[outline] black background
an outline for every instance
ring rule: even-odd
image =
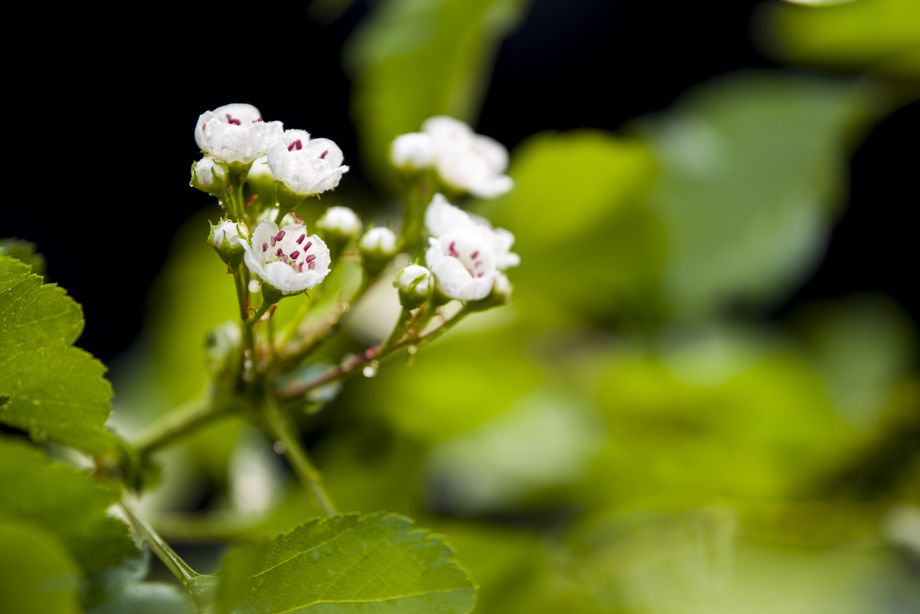
[[[368,10],[368,2],[358,2],[332,25],[317,25],[307,16],[307,0],[297,2],[133,4],[95,15],[83,4],[65,9],[36,5],[6,22],[19,36],[4,41],[6,110],[0,236],[19,236],[36,242],[49,261],[49,277],[64,286],[84,307],[88,326],[79,344],[106,361],[125,349],[139,332],[149,301],[148,290],[165,257],[175,231],[190,214],[210,204],[208,198],[188,187],[189,164],[198,156],[192,133],[199,112],[228,102],[245,101],[257,105],[265,116],[337,140],[354,170],[349,180],[360,180],[355,137],[349,118],[349,83],[339,61],[344,40]],[[616,128],[632,118],[665,108],[694,84],[733,70],[776,66],[752,43],[752,17],[758,3],[737,1],[717,5],[608,0],[534,0],[525,22],[502,46],[478,128],[511,147],[540,129]],[[917,226],[909,224],[920,201],[917,182],[920,105],[914,103],[878,124],[852,159],[851,205],[835,230],[825,262],[805,286],[773,314],[779,317],[807,300],[862,291],[884,292],[904,304],[920,322],[920,306],[916,296]]]

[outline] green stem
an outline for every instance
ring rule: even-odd
[[[192,569],[157,533],[146,521],[137,514],[127,502],[123,500],[119,504],[132,527],[147,543],[153,552],[179,581],[195,602],[200,611],[204,611],[210,601],[210,591],[213,587],[215,577],[207,575],[200,574]]]
[[[302,483],[308,487],[324,512],[328,516],[333,516],[337,513],[335,505],[323,484],[322,476],[311,460],[305,448],[295,433],[290,423],[275,402],[268,401],[265,413],[269,433],[283,448],[285,456]]]
[[[134,442],[136,448],[141,456],[145,456],[186,435],[217,418],[233,412],[237,405],[229,401],[219,402],[207,397],[186,403],[166,414],[146,429]]]
[[[274,304],[267,301],[264,301],[253,316],[247,320],[244,320],[245,327],[249,329],[251,334],[252,329],[259,320]]]

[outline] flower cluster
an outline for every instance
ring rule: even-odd
[[[204,155],[192,168],[192,185],[219,198],[228,216],[212,227],[210,242],[235,275],[239,271],[242,285],[262,287],[263,304],[312,289],[326,279],[338,257],[351,243],[361,260],[365,279],[372,281],[389,267],[398,253],[423,254],[426,266],[412,264],[398,272],[395,281],[405,308],[415,309],[433,301],[434,307],[450,299],[482,307],[508,302],[511,285],[503,271],[519,264],[519,257],[511,251],[515,237],[506,230],[493,228],[487,220],[463,211],[438,192],[417,211],[415,231],[399,233],[384,226],[365,227],[358,215],[348,207],[330,206],[315,223],[316,235],[293,210],[308,198],[335,189],[348,169],[341,150],[331,139],[313,138],[305,130],[285,130],[280,121],[264,121],[257,108],[244,104],[230,104],[200,115],[194,136]],[[392,145],[391,162],[411,181],[434,177],[443,192],[457,196],[495,197],[512,189],[513,181],[504,174],[509,160],[505,148],[490,138],[475,134],[466,124],[448,117],[433,117],[424,123],[422,132],[399,136]]]

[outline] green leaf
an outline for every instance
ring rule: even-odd
[[[217,606],[217,612],[321,612],[325,614],[356,612],[418,614],[461,613],[471,611],[475,603],[476,589],[467,572],[453,559],[451,549],[439,538],[413,526],[407,518],[390,514],[378,513],[367,515],[344,515],[310,522],[269,542],[245,546],[232,551],[225,559],[222,567]]]
[[[75,561],[89,574],[119,563],[137,552],[126,525],[107,514],[107,510],[119,497],[118,489],[93,478],[85,472],[50,460],[39,450],[27,444],[0,437],[0,517],[14,518],[35,524],[55,535],[70,552]]]
[[[353,115],[363,142],[363,155],[368,168],[383,176],[390,142],[400,134],[419,130],[423,121],[432,115],[445,114],[469,121],[474,119],[484,93],[484,85],[500,41],[518,22],[524,11],[526,0],[389,0],[380,4],[375,13],[362,24],[350,42],[347,59],[354,76]]]
[[[80,571],[61,544],[50,534],[37,527],[23,523],[0,520],[0,602],[4,614],[31,614],[36,613],[67,614],[79,612],[78,597]]]
[[[582,131],[571,133],[544,133],[531,138],[515,151],[510,173],[515,181],[515,190],[487,209],[496,224],[513,230],[517,238],[515,249],[522,257],[523,266],[509,272],[518,292],[529,293],[519,303],[529,305],[532,294],[548,296],[575,311],[600,318],[634,306],[636,297],[646,297],[656,291],[665,253],[662,226],[643,201],[656,175],[656,163],[647,145],[635,139],[624,139],[598,131]]]
[[[187,598],[176,586],[158,583],[141,583],[128,586],[115,598],[89,611],[89,614],[122,614],[126,613],[137,614],[185,614],[193,611]]]
[[[841,83],[766,73],[731,77],[709,84],[685,97],[673,112],[648,121],[646,130],[662,171],[651,197],[651,205],[663,222],[669,247],[662,290],[671,315],[690,317],[706,316],[737,303],[759,305],[788,293],[812,270],[823,252],[831,224],[844,193],[847,150],[855,129],[868,117],[872,102],[868,90]]]
[[[920,78],[920,4],[913,0],[861,0],[820,8],[794,6],[788,3],[776,3],[764,8],[764,42],[766,47],[782,59],[839,67],[851,67],[903,77]]]
[[[116,437],[104,427],[109,414],[112,391],[110,384],[103,378],[105,367],[84,351],[71,346],[83,329],[81,308],[57,285],[43,284],[41,278],[30,273],[29,266],[13,258],[0,255],[0,396],[7,396],[11,399],[0,407],[0,422],[27,430],[35,440],[49,439],[91,453],[110,450],[116,446]]]
[[[41,275],[45,272],[45,260],[43,256],[37,252],[35,244],[17,239],[2,239],[0,242],[0,256],[9,256],[17,259],[30,266],[34,274]]]

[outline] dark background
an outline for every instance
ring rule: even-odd
[[[107,361],[126,348],[139,332],[149,301],[148,290],[167,253],[173,234],[192,212],[211,205],[208,197],[188,187],[189,165],[198,156],[192,133],[199,112],[230,102],[252,102],[264,115],[338,141],[353,169],[349,180],[358,181],[361,173],[349,111],[349,82],[339,62],[344,41],[368,10],[368,2],[358,2],[331,26],[311,22],[303,0],[295,2],[150,4],[120,9],[118,14],[92,15],[81,5],[63,13],[37,5],[11,22],[30,44],[3,42],[8,108],[4,137],[4,206],[0,234],[33,240],[47,257],[49,278],[63,286],[85,307],[87,328],[79,344]],[[740,69],[776,66],[753,43],[752,18],[758,2],[729,2],[715,10],[693,3],[652,4],[641,0],[532,0],[532,9],[523,24],[501,47],[479,128],[512,148],[528,135],[543,129],[617,128],[632,118],[665,108],[690,87],[715,76]],[[920,305],[915,294],[916,226],[909,223],[920,201],[917,181],[920,105],[912,104],[878,124],[852,158],[852,202],[834,232],[826,261],[801,290],[771,315],[779,318],[808,300],[863,291],[884,292],[902,303],[920,322]]]

